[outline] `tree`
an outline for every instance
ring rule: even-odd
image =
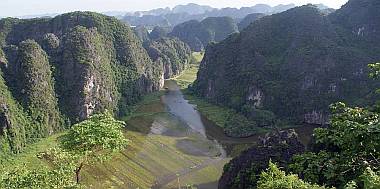
[[[122,129],[125,124],[124,122],[115,120],[111,114],[107,111],[104,113],[91,116],[90,118],[80,123],[74,125],[68,132],[60,138],[60,147],[74,159],[76,179],[78,184],[80,181],[80,172],[85,165],[98,162],[101,162],[109,157],[112,152],[116,152],[124,149],[128,142],[125,138]]]
[[[258,189],[325,189],[327,188],[316,185],[313,185],[309,183],[305,182],[298,178],[298,176],[296,175],[290,174],[292,175],[286,175],[285,172],[280,170],[276,165],[271,162],[269,162],[269,166],[267,170],[261,173],[260,178],[258,182]]]

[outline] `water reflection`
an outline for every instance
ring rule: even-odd
[[[260,137],[264,136],[266,134],[260,134],[254,135],[250,137],[244,138],[239,138],[229,137],[224,133],[222,128],[218,126],[208,119],[200,114],[196,109],[194,105],[190,104],[187,100],[185,100],[183,95],[175,81],[167,80],[165,83],[166,90],[165,95],[162,96],[162,102],[167,108],[170,113],[177,117],[193,130],[197,132],[211,140],[218,141],[218,145],[222,144],[224,148],[230,156],[235,156],[243,149],[253,145],[258,141]],[[310,142],[312,133],[316,126],[312,125],[304,125],[295,127],[296,132],[299,134],[301,142],[306,145]]]

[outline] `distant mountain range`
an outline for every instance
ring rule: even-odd
[[[228,7],[220,9],[205,5],[200,5],[191,3],[184,5],[178,5],[172,8],[168,7],[164,8],[159,8],[146,11],[137,11],[133,12],[123,11],[112,11],[102,12],[102,14],[115,17],[134,26],[144,26],[150,28],[157,26],[168,27],[173,27],[184,22],[192,20],[196,20],[200,21],[208,17],[232,17],[238,24],[245,16],[256,13],[269,15],[282,12],[295,7],[295,4],[287,4],[285,5],[281,4],[273,7],[266,4],[257,4],[251,7],[234,8]],[[44,14],[17,16],[17,18],[26,19],[35,18],[54,17],[60,14],[58,13],[48,13]],[[334,10],[323,4],[316,4],[317,7],[327,13],[333,12]],[[0,19],[6,17],[8,16],[0,16]]]
[[[129,13],[124,16],[122,20],[134,26],[143,25],[147,27],[161,26],[164,27],[172,27],[181,23],[192,20],[196,20],[200,21],[208,17],[231,17],[239,22],[245,17],[250,14],[259,13],[269,15],[282,12],[290,9],[296,7],[295,4],[279,5],[272,7],[268,5],[264,4],[258,4],[251,7],[233,8],[228,7],[220,9],[214,8],[209,6],[199,5],[191,3],[186,5],[179,5],[171,9],[169,7],[165,8],[155,9],[148,11],[138,11],[133,13]],[[330,10],[330,8],[322,4],[318,4],[317,7],[322,10]]]

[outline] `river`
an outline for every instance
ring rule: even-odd
[[[148,186],[154,189],[165,188],[178,188],[178,184],[185,188],[188,184],[193,185],[200,189],[212,189],[217,188],[218,181],[223,171],[223,167],[229,160],[256,143],[261,135],[257,135],[246,138],[233,138],[225,135],[222,128],[216,125],[201,114],[197,109],[195,105],[189,103],[185,98],[176,82],[168,79],[165,83],[165,91],[155,96],[148,96],[149,99],[140,104],[134,114],[130,117],[126,119],[127,123],[126,131],[127,137],[131,139],[131,144],[122,155],[119,160],[112,162],[108,169],[113,170],[127,170],[119,173],[105,173],[105,175],[111,174],[117,177],[112,179],[111,185],[103,185],[98,187],[106,187],[113,186],[117,188],[147,188]],[[312,127],[300,127],[298,130],[304,135],[310,136]],[[310,137],[305,137],[302,140],[308,141]],[[114,180],[118,180],[116,186]]]

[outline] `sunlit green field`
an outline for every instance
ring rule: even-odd
[[[214,189],[217,181],[221,175],[222,168],[226,160],[216,161],[193,173],[192,169],[205,163],[210,160],[210,156],[217,156],[217,150],[212,148],[214,147],[206,142],[199,144],[196,142],[202,140],[196,135],[184,135],[180,127],[176,127],[181,122],[172,119],[158,100],[146,98],[150,99],[142,102],[144,104],[137,109],[135,114],[129,117],[126,135],[132,142],[128,148],[123,152],[118,154],[111,160],[101,165],[88,168],[85,173],[84,182],[92,188],[108,188],[112,187],[121,188],[149,188],[154,184],[162,182],[162,188],[171,188],[175,186],[170,183],[175,182],[178,189],[178,176],[180,176],[180,186],[193,185],[200,185],[208,183],[214,183]],[[195,154],[190,153],[179,146],[181,141],[188,141],[190,147],[200,145],[205,147],[204,152],[208,151],[209,155]],[[171,127],[171,134],[165,135],[158,135],[150,133],[148,126],[162,123],[161,124]],[[208,174],[210,169],[212,169],[213,174]]]
[[[215,158],[218,154],[218,150],[214,147],[212,142],[201,138],[195,134],[185,134],[188,132],[180,127],[182,122],[173,118],[161,103],[160,98],[163,92],[158,92],[147,96],[139,104],[135,106],[135,112],[123,119],[127,122],[127,126],[125,135],[131,142],[123,152],[115,154],[112,159],[100,164],[85,167],[82,176],[82,183],[88,188],[149,188],[157,183],[160,188],[178,188],[178,178],[180,186],[193,185],[205,186],[215,188],[218,180],[222,173],[223,165],[229,160]],[[41,166],[48,166],[47,162],[37,158],[36,154],[57,145],[57,138],[61,135],[55,135],[29,146],[24,153],[17,155],[4,158],[1,164],[2,169],[11,169],[16,166],[25,166],[32,169],[35,169]],[[157,134],[152,134],[150,128],[152,124],[155,125],[165,125],[170,129],[170,133],[161,135]]]
[[[193,54],[192,55],[195,60],[195,63],[190,64],[188,68],[180,75],[174,78],[173,78],[182,89],[184,89],[186,88],[196,80],[198,69],[199,71],[199,66],[201,61],[202,61],[204,54],[204,52],[193,52]]]

